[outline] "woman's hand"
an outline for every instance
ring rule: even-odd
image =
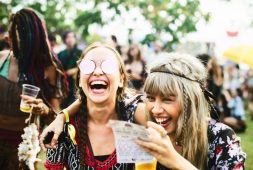
[[[44,150],[47,148],[54,148],[57,146],[58,142],[58,138],[62,131],[63,131],[64,121],[65,123],[65,118],[64,114],[58,114],[55,119],[49,126],[44,129],[40,136],[40,144],[43,150]],[[69,106],[66,109],[69,115],[69,117],[74,116],[78,111],[80,107],[81,103],[81,101],[79,100],[77,100],[74,102]],[[44,144],[44,141],[49,132],[53,132],[54,133],[53,138],[52,138],[50,143],[48,144]]]
[[[174,148],[172,143],[165,129],[161,126],[155,123],[149,121],[147,124],[148,128],[149,136],[149,141],[138,140],[136,141],[144,150],[152,155],[156,158],[158,162],[168,168],[173,168],[176,166],[173,164],[178,164],[177,159],[180,156]]]
[[[49,114],[49,110],[50,110],[48,106],[45,104],[44,103],[42,99],[38,98],[31,97],[26,95],[21,95],[21,97],[31,108],[32,106],[32,114],[43,115],[47,115]]]
[[[56,148],[56,147],[58,143],[58,138],[62,131],[63,131],[64,121],[65,123],[65,118],[64,114],[58,114],[54,121],[47,127],[44,129],[40,136],[40,145],[44,151],[45,150],[47,149],[45,148]],[[44,144],[44,141],[46,137],[49,133],[50,132],[54,132],[53,138],[52,138],[50,143],[48,144]]]
[[[167,134],[166,130],[161,126],[153,122],[148,121],[150,122],[147,123],[149,134],[149,141],[138,140],[136,141],[144,150],[152,155],[156,158],[159,163],[168,168],[173,169],[180,169],[184,170],[185,169],[192,170],[196,170],[197,168],[193,166],[190,162],[183,157],[177,152],[172,143],[169,136]]]

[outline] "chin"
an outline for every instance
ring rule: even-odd
[[[168,126],[170,127],[164,127],[168,134],[174,134],[176,131],[176,127],[172,126]]]
[[[106,102],[108,98],[104,96],[93,96],[89,98],[91,102],[96,103],[97,104]]]

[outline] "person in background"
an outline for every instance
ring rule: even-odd
[[[144,90],[146,97],[146,111],[152,122],[148,122],[149,141],[140,139],[136,141],[143,149],[155,157],[158,163],[156,170],[175,169],[186,170],[197,169],[203,170],[208,169],[244,169],[244,164],[246,155],[242,150],[239,139],[231,128],[220,122],[210,118],[210,108],[209,97],[205,94],[208,93],[204,87],[204,83],[206,82],[207,72],[203,65],[197,58],[185,54],[171,53],[166,58],[157,60],[149,69],[149,74],[146,79],[144,86]]]
[[[227,102],[227,106],[230,110],[230,114],[228,117],[224,117],[223,122],[234,129],[237,132],[244,132],[246,129],[246,123],[245,119],[246,119],[245,115],[244,104],[240,94],[241,94],[240,90],[238,89],[233,89],[229,90],[225,90],[223,93],[224,96]],[[230,94],[229,92],[230,90]]]
[[[0,52],[0,169],[16,170],[19,169],[19,162],[17,153],[19,144],[22,140],[21,136],[26,125],[25,120],[30,115],[20,111],[20,97],[22,89],[22,83],[31,84],[40,88],[39,97],[42,99],[37,99],[30,104],[36,103],[32,109],[32,113],[41,115],[41,120],[45,120],[44,118],[53,117],[55,112],[60,111],[60,103],[67,91],[66,84],[63,79],[63,71],[53,56],[51,52],[47,37],[47,32],[44,23],[32,9],[23,8],[10,16],[9,23],[10,50],[4,50]],[[23,99],[28,100],[26,96],[22,96]]]
[[[160,58],[168,57],[167,56],[167,52],[164,51],[164,46],[163,42],[162,42],[159,40],[154,40],[156,41],[152,42],[152,52],[151,54],[147,54],[143,57],[146,57],[144,58],[147,65],[147,66],[151,64],[153,62]]]
[[[121,56],[122,54],[122,50],[120,45],[119,45],[117,37],[115,35],[111,35],[109,40],[108,44],[112,45],[118,52]]]
[[[213,106],[215,109],[215,113],[213,110],[211,113],[211,117],[215,119],[222,119],[223,116],[228,114],[228,112],[225,113],[226,110],[223,104],[225,102],[223,99],[222,93],[223,85],[224,80],[223,71],[222,67],[218,65],[216,58],[212,57],[208,54],[204,54],[206,53],[197,55],[197,57],[207,69],[208,73],[208,77],[205,83],[204,83],[206,88],[210,91],[213,97]]]
[[[224,76],[222,67],[218,65],[217,60],[216,58],[212,57],[207,54],[201,54],[197,56],[201,61],[207,68],[208,72],[207,84],[206,85],[208,90],[213,93],[215,104],[217,107],[219,104],[222,91],[223,88]]]
[[[245,83],[247,88],[248,94],[248,106],[250,113],[250,117],[253,122],[253,70],[252,68],[248,70],[247,75],[246,83]]]
[[[52,51],[55,52],[54,49],[55,48],[57,44],[56,39],[56,37],[54,33],[49,33],[48,37],[50,46]]]
[[[61,107],[66,107],[75,101],[75,78],[78,68],[77,70],[77,65],[76,63],[81,54],[82,51],[77,48],[77,41],[75,33],[72,31],[68,31],[64,32],[62,37],[63,41],[66,46],[66,49],[62,51],[58,54],[58,57],[62,64],[63,68],[65,71],[67,75],[68,79],[68,85],[69,93],[67,98],[62,102]]]
[[[7,34],[5,33],[0,33],[0,51],[5,50],[11,49],[10,48],[9,39]]]
[[[143,86],[145,79],[146,74],[145,65],[146,65],[144,59],[143,61],[141,50],[138,44],[132,44],[128,50],[127,55],[127,60],[125,60],[125,63],[126,69],[130,76],[129,86],[134,89],[135,89],[137,93],[141,93],[141,90]]]
[[[229,63],[227,67],[227,78],[228,76],[227,84],[228,84],[226,88],[227,89],[240,89],[242,87],[243,83],[242,78],[243,80],[243,75],[242,77],[241,72],[239,64],[231,63]]]
[[[223,71],[221,66],[218,65],[217,60],[217,59],[213,57],[209,60],[207,65],[208,73],[209,77],[207,81],[207,86],[208,90],[212,92],[213,93],[214,99],[217,106],[219,103],[219,102],[223,87],[224,77]]]

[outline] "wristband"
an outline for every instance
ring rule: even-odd
[[[64,112],[65,120],[66,124],[67,122],[68,132],[71,139],[75,146],[77,144],[75,138],[76,131],[74,126],[73,125],[69,123],[69,115],[67,110],[65,109],[62,110],[63,114]]]
[[[69,123],[69,115],[67,110],[65,109],[62,110],[62,111],[64,114],[65,118],[65,122],[68,123]]]

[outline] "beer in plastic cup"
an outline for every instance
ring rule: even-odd
[[[153,162],[141,162],[135,163],[135,170],[156,170],[157,162],[157,161],[155,158]]]
[[[23,84],[22,93],[24,95],[25,95],[36,98],[40,90],[41,89],[37,87],[32,85],[27,84]],[[33,108],[29,106],[24,99],[21,99],[20,108],[21,111],[23,112],[30,113],[32,109]]]

